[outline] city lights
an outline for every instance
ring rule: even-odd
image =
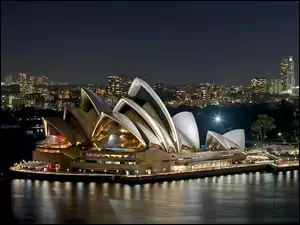
[[[296,3],[290,0],[279,3],[191,2],[187,1],[166,3],[157,1],[141,3],[129,2],[81,2],[33,4],[16,1],[1,1],[2,34],[1,89],[1,128],[3,168],[1,189],[6,196],[3,200],[2,220],[14,223],[137,223],[143,224],[154,223],[175,224],[202,223],[206,224],[219,223],[299,223],[299,85],[298,22],[299,10],[295,10]]]

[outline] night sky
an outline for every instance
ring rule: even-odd
[[[244,84],[254,77],[279,77],[279,62],[282,57],[294,56],[296,62],[296,74],[298,78],[299,42],[298,20],[299,16],[299,6],[297,2],[289,1],[273,2],[159,2],[37,2],[1,2],[1,75],[5,76],[10,73],[15,76],[20,72],[26,72],[30,75],[41,75],[48,76],[55,81],[64,81],[74,83],[92,83],[105,84],[109,74],[122,74],[127,71],[127,75],[147,77],[150,82],[163,82],[168,84],[197,83],[207,82],[222,84]]]

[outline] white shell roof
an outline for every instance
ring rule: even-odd
[[[81,88],[82,94],[86,95],[93,105],[96,110],[99,116],[100,115],[102,111],[103,112],[108,114],[112,112],[112,110],[110,106],[101,98],[102,97],[93,92],[85,88]],[[83,99],[85,98],[80,97]]]
[[[141,135],[139,131],[131,120],[125,115],[118,112],[114,112],[110,114],[102,113],[92,133],[92,136],[95,135],[95,132],[98,126],[105,117],[108,117],[113,120],[120,124],[133,134],[133,135],[145,145],[147,145],[146,144]]]
[[[93,128],[93,122],[86,112],[78,108],[72,107],[67,106],[67,109],[73,116],[77,121],[84,131],[86,136],[90,139],[91,137],[92,132]]]
[[[163,144],[166,151],[168,151],[169,147],[168,142],[165,136],[166,132],[162,131],[161,128],[155,120],[140,106],[137,103],[130,99],[126,98],[121,98],[115,107],[113,111],[116,112],[118,112],[124,105],[128,105],[142,117],[152,129],[158,138]]]
[[[179,113],[172,117],[173,120],[176,128],[181,138],[182,144],[183,144],[189,147],[194,147],[198,149],[200,148],[200,142],[198,128],[197,124],[193,115],[191,112],[184,111]]]
[[[170,136],[176,144],[176,148],[179,153],[181,149],[181,148],[177,132],[175,126],[171,117],[165,105],[156,93],[150,86],[150,85],[146,83],[146,82],[139,78],[135,78],[130,87],[128,91],[128,95],[132,97],[135,97],[138,93],[140,88],[143,87],[149,94],[157,104],[160,108],[165,117],[166,120],[169,126],[171,131],[171,135]]]
[[[210,136],[213,136],[225,149],[236,148],[241,148],[236,143],[224,136],[216,132],[210,131],[207,132],[206,141],[207,141]]]
[[[85,135],[76,129],[74,127],[64,120],[60,118],[54,117],[47,117],[42,119],[46,120],[50,126],[52,126],[64,136],[73,144],[76,144],[77,141],[82,142],[88,141],[87,140],[85,136]]]
[[[161,143],[160,142],[153,132],[146,127],[142,124],[138,122],[137,121],[136,127],[137,125],[146,136],[150,143],[156,144],[160,146],[161,146]]]
[[[244,129],[237,129],[230,131],[222,135],[225,137],[230,140],[237,145],[238,145],[241,150],[244,150],[245,148],[245,134]]]

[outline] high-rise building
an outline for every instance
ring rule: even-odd
[[[45,92],[44,89],[47,89],[48,84],[49,86],[50,80],[49,82],[49,77],[41,76],[29,76],[29,79],[27,79],[27,87],[25,93],[28,94],[37,93],[41,93],[41,94]],[[42,91],[40,90],[43,89]]]
[[[119,96],[121,97],[123,94],[123,86],[122,77],[120,76],[112,75],[108,77],[108,82],[107,91],[108,95]]]
[[[27,74],[25,73],[19,73],[19,77],[18,82],[20,87],[20,91],[22,95],[25,95],[26,94],[27,84]]]
[[[265,78],[255,78],[251,80],[250,85],[251,89],[256,93],[266,93],[267,91],[267,79]]]
[[[287,59],[282,59],[280,63],[280,77],[281,81],[282,91],[286,91],[293,88],[295,85],[294,65],[294,62],[292,56],[291,56]]]
[[[288,60],[287,78],[287,83],[288,89],[293,89],[295,86],[295,81],[294,66],[294,62],[292,56],[290,56]]]
[[[4,81],[5,85],[12,85],[13,83],[13,76],[10,74],[4,78]]]
[[[274,79],[269,79],[268,82],[268,93],[273,94],[279,94],[282,90],[282,84],[281,79],[273,78]]]
[[[125,76],[124,74],[122,77],[121,85],[123,89],[123,97],[126,97],[129,89],[133,81],[133,79],[130,75],[129,77],[125,72]]]
[[[50,81],[49,77],[43,76],[38,76],[36,80],[36,92],[40,94],[47,100],[51,99],[50,98],[50,93],[48,87],[50,85]]]
[[[281,59],[280,66],[280,75],[282,90],[287,90],[287,75],[288,63],[288,59]]]
[[[58,89],[57,92],[57,98],[60,99],[69,99],[71,97],[70,90],[68,89]]]
[[[30,76],[28,82],[27,88],[25,92],[28,94],[31,94],[36,92],[35,86],[37,81],[37,77],[35,76]]]
[[[38,85],[42,85],[47,86],[50,84],[50,80],[49,77],[43,76],[38,76],[36,80],[36,84]]]
[[[115,105],[118,101],[124,94],[124,88],[123,83],[122,76],[114,75],[110,75],[112,76],[108,76],[107,93],[107,100],[110,106],[112,107],[116,106]]]

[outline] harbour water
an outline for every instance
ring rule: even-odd
[[[192,223],[196,224],[209,223],[299,223],[299,170],[293,171],[281,172],[277,174],[261,172],[187,180],[137,185],[126,185],[122,184],[70,182],[44,181],[39,181],[16,179],[9,181],[11,209],[10,213],[17,223],[80,223],[84,224],[89,223]]]

